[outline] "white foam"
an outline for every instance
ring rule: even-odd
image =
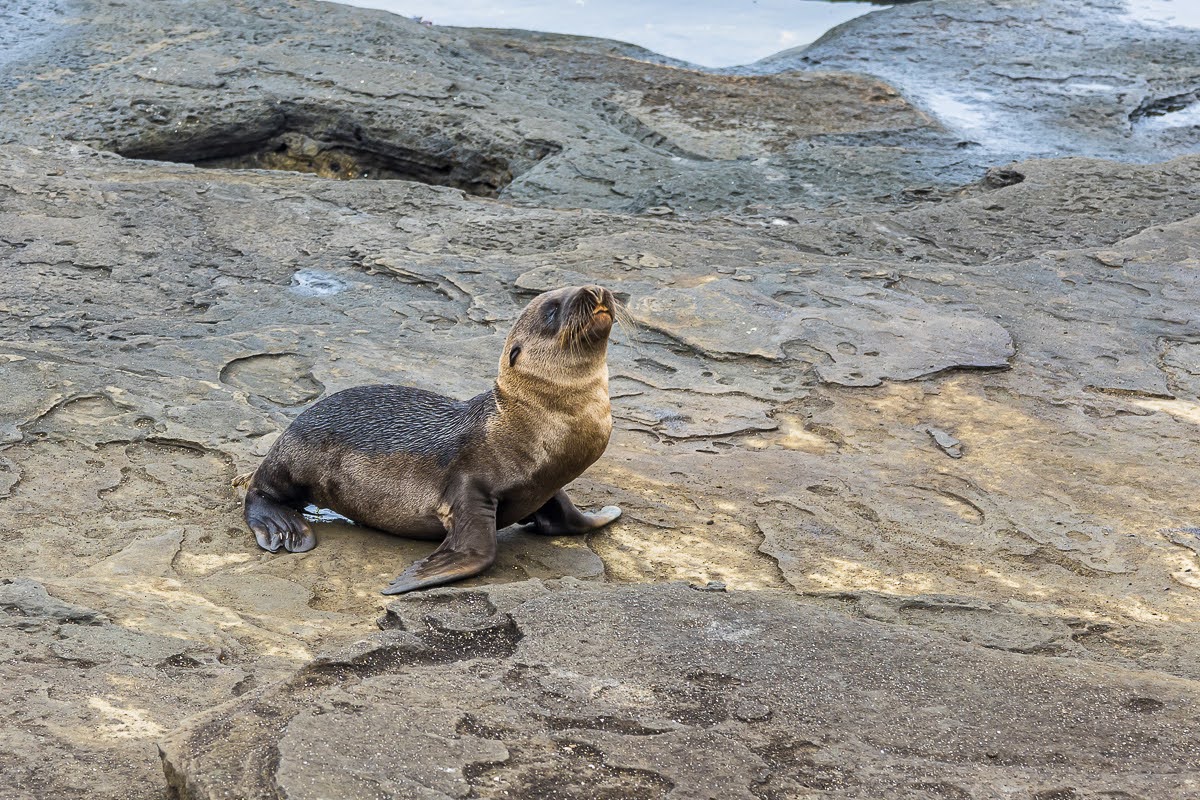
[[[1177,128],[1200,126],[1200,101],[1196,101],[1179,110],[1157,115],[1148,115],[1141,118],[1137,123],[1140,128],[1147,130],[1163,130]]]

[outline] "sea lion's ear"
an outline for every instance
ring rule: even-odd
[[[510,349],[509,356],[509,363],[510,367],[514,366],[517,359],[521,352],[522,347],[518,344],[514,344]]]

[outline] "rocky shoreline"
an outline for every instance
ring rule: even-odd
[[[1200,414],[1200,128],[1171,122],[1200,84],[1200,31],[1131,22],[1119,3],[929,1],[888,8],[839,27],[813,46],[737,72],[690,71],[617,44],[562,36],[430,28],[391,15],[301,0],[249,3],[62,0],[0,10],[0,188],[0,374],[8,393],[0,409],[0,766],[2,798],[430,797],[697,798],[1185,798],[1197,795],[1200,548],[1196,435]],[[619,333],[610,354],[616,430],[607,455],[571,489],[582,505],[620,504],[626,517],[586,539],[546,539],[505,530],[497,566],[464,586],[388,602],[376,592],[430,545],[324,522],[316,551],[284,558],[260,552],[242,525],[232,477],[253,467],[286,422],[317,397],[362,382],[407,383],[464,398],[488,386],[506,328],[532,293],[587,279],[626,298],[637,327]]]

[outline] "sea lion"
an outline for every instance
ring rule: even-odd
[[[338,392],[308,408],[289,425],[248,480],[243,516],[261,548],[304,553],[317,545],[314,531],[299,511],[310,503],[335,511],[359,523],[406,537],[442,540],[428,557],[411,564],[382,593],[398,594],[476,575],[489,567],[495,559],[498,529],[517,522],[530,524],[535,532],[548,535],[579,534],[599,528],[620,517],[621,509],[610,505],[591,515],[576,508],[563,489],[603,454],[612,430],[606,350],[614,319],[621,311],[611,292],[599,286],[562,288],[536,296],[524,309],[507,337],[493,388],[462,402],[422,389],[390,385],[363,386]]]

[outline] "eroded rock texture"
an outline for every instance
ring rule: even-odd
[[[161,745],[168,776],[180,796],[382,797],[781,798],[812,796],[897,798],[1006,796],[1017,782],[1045,797],[1068,786],[1078,796],[1181,796],[1200,787],[1194,773],[1194,705],[1200,698],[1195,682],[1079,661],[1015,656],[916,631],[814,609],[779,591],[711,593],[676,584],[601,589],[567,580],[550,587],[536,581],[483,590],[438,591],[392,605],[383,621],[387,631],[315,660],[289,680],[196,718]]]
[[[0,542],[0,797],[379,797],[1195,797],[1200,534],[1196,429],[1200,421],[1200,139],[1186,112],[1200,80],[1200,32],[1134,23],[1111,4],[927,2],[880,11],[743,74],[698,73],[624,45],[565,37],[429,28],[386,14],[305,2],[175,3],[62,0],[0,8]],[[623,520],[583,539],[548,539],[505,530],[498,565],[468,585],[387,606],[377,591],[432,545],[322,521],[318,549],[295,557],[263,554],[243,527],[231,478],[252,468],[291,418],[317,397],[363,382],[405,383],[465,398],[488,387],[507,327],[534,292],[584,280],[604,283],[625,299],[637,324],[618,333],[610,354],[616,430],[607,456],[571,488],[581,505],[621,504]],[[1005,121],[977,137],[935,90],[990,96]]]

